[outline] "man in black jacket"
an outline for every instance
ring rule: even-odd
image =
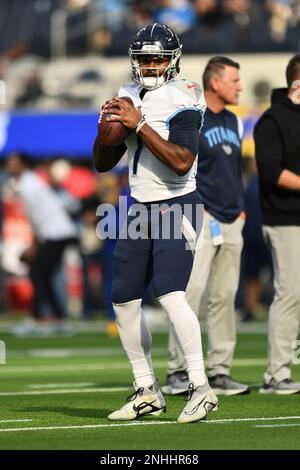
[[[275,296],[269,312],[269,341],[268,366],[264,376],[264,383],[259,392],[264,393],[291,394],[300,392],[300,383],[295,383],[291,381],[290,365],[292,361],[293,354],[296,350],[300,319],[300,271],[299,266],[300,244],[300,67],[300,54],[291,59],[286,70],[288,89],[279,89],[273,91],[271,107],[263,114],[256,126],[254,134],[256,149],[256,155],[260,185],[260,195],[265,239],[270,247],[274,266],[274,278]]]

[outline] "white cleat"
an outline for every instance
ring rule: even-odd
[[[206,419],[209,412],[213,411],[217,411],[218,407],[218,398],[207,382],[204,385],[194,388],[193,384],[190,384],[189,387],[188,395],[186,399],[188,402],[187,404],[178,418],[177,422],[182,424],[195,422]]]
[[[128,421],[133,420],[146,415],[159,416],[161,413],[166,411],[166,405],[165,400],[159,388],[157,380],[153,385],[144,388],[142,387],[138,388],[134,393],[127,398],[128,403],[127,403],[121,408],[112,413],[108,417],[108,419],[114,421]]]

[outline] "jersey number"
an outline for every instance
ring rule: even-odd
[[[143,142],[140,136],[137,136],[137,148],[134,156],[133,163],[133,175],[137,175],[137,169],[139,160],[143,146]]]

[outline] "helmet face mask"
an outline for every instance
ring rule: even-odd
[[[158,88],[168,81],[174,78],[180,70],[179,67],[182,47],[176,34],[171,29],[164,25],[155,24],[147,26],[138,32],[129,49],[129,55],[131,60],[132,70],[132,76],[133,80],[143,85],[143,87],[149,90],[153,90]],[[140,64],[141,59],[146,56],[160,58],[168,59],[169,61],[164,70],[161,74],[162,67],[155,68]],[[152,71],[151,76],[143,75],[148,68]]]

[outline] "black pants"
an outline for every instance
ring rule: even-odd
[[[34,317],[38,319],[41,317],[41,304],[45,301],[49,304],[54,316],[61,319],[65,316],[63,308],[58,299],[53,286],[53,277],[61,262],[64,250],[68,244],[76,240],[68,238],[67,239],[55,240],[46,240],[39,245],[36,256],[32,264],[30,275],[34,289],[33,309]]]

